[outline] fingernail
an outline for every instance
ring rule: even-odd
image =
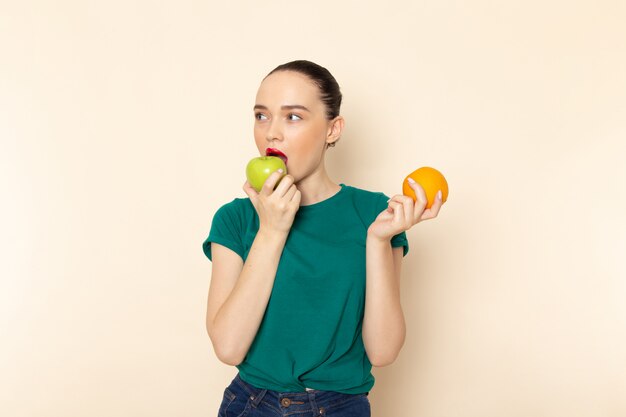
[[[417,182],[410,177],[408,179],[408,180],[410,183],[414,184]]]
[[[279,174],[280,173],[283,173],[283,169],[281,168],[282,169],[278,169]]]
[[[442,200],[442,192],[440,189],[437,194],[437,198],[438,200]]]

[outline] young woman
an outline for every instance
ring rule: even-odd
[[[217,357],[223,362],[237,367],[239,372],[225,390],[218,416],[225,417],[297,415],[303,417],[324,415],[342,417],[371,415],[368,394],[374,383],[371,367],[389,365],[395,360],[405,340],[405,325],[400,300],[399,282],[402,258],[409,251],[405,231],[421,221],[436,217],[442,204],[440,198],[427,210],[425,192],[418,184],[411,184],[417,195],[417,201],[403,195],[388,196],[332,181],[325,169],[325,153],[340,140],[345,120],[340,116],[341,92],[335,79],[325,68],[308,61],[293,61],[277,67],[264,78],[258,90],[254,107],[254,137],[259,153],[281,156],[286,162],[288,174],[273,172],[258,193],[246,182],[242,188],[249,198],[237,198],[221,207],[214,216],[209,235],[202,248],[213,264],[207,307],[206,326]]]

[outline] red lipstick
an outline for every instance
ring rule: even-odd
[[[266,151],[266,156],[275,156],[281,158],[285,164],[286,166],[288,160],[287,156],[281,151],[275,148],[267,148]]]

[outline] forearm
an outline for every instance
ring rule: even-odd
[[[211,339],[221,358],[225,358],[227,363],[236,365],[244,359],[257,333],[267,307],[272,290],[279,262],[287,237],[287,233],[267,232],[259,230],[252,245],[237,282],[230,295],[216,315],[212,326]]]
[[[394,263],[392,246],[389,241],[381,241],[368,236],[366,246],[366,296],[363,326],[363,339],[366,350],[371,363],[376,366],[384,366],[393,363],[404,343],[406,331],[404,317],[400,300],[399,270]]]

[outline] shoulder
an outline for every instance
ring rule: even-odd
[[[388,196],[382,192],[369,190],[347,185],[345,186],[351,201],[356,209],[361,213],[362,213],[364,218],[374,218],[383,210],[387,207]]]
[[[383,192],[365,190],[354,187],[348,186],[348,189],[351,195],[357,212],[365,225],[371,224],[381,212],[387,209],[389,197]],[[404,246],[403,255],[404,257],[408,252],[408,241],[405,232],[401,232],[393,237],[391,240],[392,247]]]
[[[389,198],[383,192],[375,191],[368,190],[348,185],[345,186],[354,201],[371,204],[374,203],[386,202]]]
[[[229,202],[222,205],[218,210],[218,212],[221,211],[231,212],[236,211],[246,211],[253,207],[251,202],[249,198],[235,198]]]
[[[216,212],[214,216],[214,221],[239,221],[241,222],[251,217],[255,212],[254,208],[249,198],[234,198],[233,200],[222,205]]]
[[[245,248],[242,241],[242,235],[254,220],[253,215],[256,213],[249,199],[237,198],[221,206],[215,213],[213,217],[209,235],[203,243],[203,250],[207,257],[212,261],[211,246],[212,242],[218,243],[229,248],[238,254],[244,259],[245,254],[244,252]]]

